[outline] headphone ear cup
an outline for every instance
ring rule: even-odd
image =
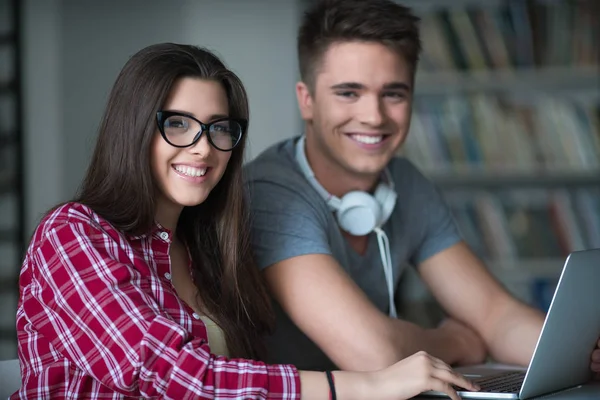
[[[375,193],[375,197],[381,208],[381,218],[378,222],[377,226],[382,226],[388,220],[392,213],[396,203],[397,195],[395,191],[388,185],[384,183],[380,183],[376,189]]]
[[[355,236],[362,236],[366,235],[372,231],[377,227],[382,215],[382,210],[377,200],[369,194],[361,191],[353,191],[348,193],[341,199],[341,203],[336,215],[339,226],[345,231]]]

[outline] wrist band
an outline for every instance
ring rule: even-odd
[[[331,371],[325,371],[330,390],[330,394],[329,399],[332,400],[337,400],[335,388],[334,379],[333,375]]]

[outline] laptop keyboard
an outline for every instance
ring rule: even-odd
[[[520,390],[525,377],[525,372],[514,371],[516,372],[509,372],[498,375],[491,376],[474,380],[481,388],[480,392],[505,393],[518,393]]]

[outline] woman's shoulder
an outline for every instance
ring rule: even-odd
[[[72,225],[80,225],[91,228],[95,228],[104,230],[110,224],[86,205],[76,202],[66,202],[55,207],[46,213],[38,225],[32,237],[31,244],[39,243],[51,233],[65,227]]]
[[[46,229],[52,229],[62,225],[76,223],[89,223],[93,224],[102,222],[102,218],[95,213],[91,208],[83,204],[76,202],[67,202],[59,205],[50,210],[40,221],[39,228]]]

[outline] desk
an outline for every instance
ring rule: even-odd
[[[534,398],[536,400],[600,400],[600,382],[587,384],[570,390],[564,391],[550,395],[539,396]],[[426,397],[418,396],[412,399],[417,400],[417,399],[422,400],[433,400],[436,398],[430,397]]]

